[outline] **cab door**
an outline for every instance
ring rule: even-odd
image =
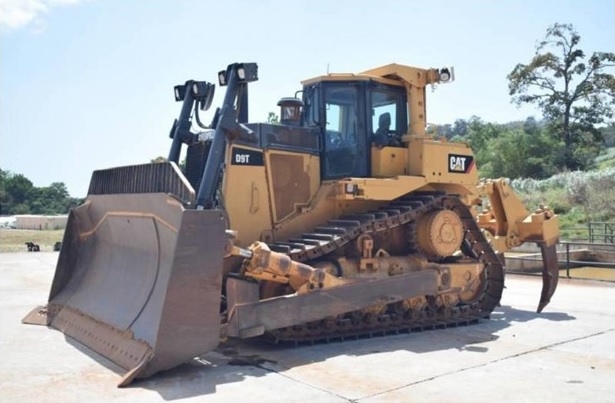
[[[324,121],[320,124],[324,126],[323,147],[321,162],[322,179],[337,179],[347,177],[367,177],[369,173],[369,155],[368,151],[370,144],[367,133],[365,113],[364,83],[358,82],[322,82],[323,110]]]

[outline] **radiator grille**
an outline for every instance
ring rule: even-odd
[[[186,167],[185,171],[186,177],[196,192],[198,192],[207,159],[211,145],[211,141],[205,141],[207,142],[191,145],[187,148],[186,161]]]

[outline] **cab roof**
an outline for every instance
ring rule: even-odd
[[[442,81],[439,69],[427,69],[397,64],[394,63],[370,69],[357,74],[353,73],[333,73],[316,77],[302,81],[301,84],[305,86],[311,84],[321,82],[368,81],[372,80],[384,84],[403,87],[409,85],[422,88],[429,84],[437,83]],[[448,73],[448,77],[445,82],[450,81],[451,73],[446,69],[442,69]]]
[[[381,77],[375,75],[362,73],[354,74],[356,73],[330,73],[328,74],[318,76],[301,81],[301,84],[304,86],[321,82],[338,82],[361,81],[376,81],[383,84],[404,87],[403,81],[399,80]]]

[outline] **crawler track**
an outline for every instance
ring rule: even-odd
[[[299,343],[312,343],[361,338],[466,325],[475,323],[482,318],[487,318],[500,301],[504,284],[504,273],[503,260],[492,248],[477,225],[469,210],[458,197],[439,192],[420,193],[392,202],[376,211],[342,217],[299,237],[283,242],[271,243],[270,249],[287,254],[294,260],[306,263],[335,251],[362,234],[370,234],[391,229],[400,226],[411,227],[419,216],[433,209],[452,209],[459,215],[464,226],[465,234],[462,250],[468,256],[478,260],[484,265],[481,296],[473,304],[459,304],[451,308],[433,306],[421,309],[404,309],[400,303],[389,304],[382,314],[372,314],[361,311],[353,312],[324,320],[275,330],[268,335],[276,341]],[[415,240],[410,237],[408,247],[411,252],[416,250]]]

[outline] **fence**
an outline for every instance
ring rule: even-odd
[[[560,242],[560,244],[565,246],[565,268],[567,277],[570,277],[570,270],[573,265],[579,265],[600,268],[615,269],[615,261],[606,257],[605,261],[595,260],[597,259],[589,260],[579,260],[571,259],[571,245],[574,246],[591,247],[592,249],[599,248],[605,248],[605,251],[613,253],[615,256],[615,249],[613,243],[600,243],[590,242],[586,243],[580,242]],[[597,253],[594,249],[592,253]],[[610,252],[608,248],[612,249]]]
[[[588,238],[590,243],[599,242],[613,244],[615,243],[615,223],[601,222],[588,222]]]
[[[615,243],[580,242],[572,241],[561,241],[558,245],[557,259],[560,270],[566,270],[566,276],[571,278],[571,270],[582,268],[585,270],[589,268],[596,269],[587,278],[603,277],[601,279],[615,279]],[[532,274],[541,272],[543,263],[541,253],[527,253],[521,256],[506,256],[507,264],[507,271],[522,274]]]
[[[577,226],[568,227],[564,230],[562,228],[562,233],[563,237],[569,240],[574,241],[596,243],[615,244],[615,222],[587,222],[589,223]]]

